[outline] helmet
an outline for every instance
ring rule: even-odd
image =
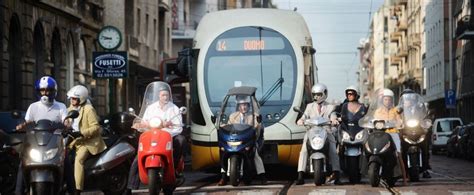
[[[388,96],[394,98],[394,92],[392,90],[388,89],[384,89],[382,93],[382,96],[385,96],[383,97]]]
[[[359,93],[358,89],[354,86],[350,86],[345,89],[345,94],[349,93],[347,92],[349,91],[353,91],[355,94],[355,100],[358,100],[360,96]]]
[[[236,102],[237,104],[246,103],[250,103],[248,96],[244,95],[237,95],[236,98]]]
[[[55,98],[56,98],[57,92],[57,84],[55,80],[52,77],[48,76],[43,76],[43,77],[36,81],[35,84],[35,89],[37,92],[38,99],[44,104],[51,105]],[[50,91],[49,95],[47,96],[42,96],[40,92],[40,89],[46,89]]]
[[[327,93],[328,93],[326,85],[325,85],[321,83],[317,83],[312,87],[311,92],[313,95],[313,99],[318,103],[320,103],[326,100],[327,98]],[[317,93],[322,93],[322,96],[316,96]]]
[[[408,89],[404,89],[401,94],[400,96],[403,96],[405,94],[412,94],[416,92],[411,89],[407,88]]]
[[[80,102],[80,104],[84,104],[88,98],[89,97],[88,93],[88,89],[85,87],[81,85],[77,85],[73,87],[67,92],[67,97],[70,98],[79,98]]]

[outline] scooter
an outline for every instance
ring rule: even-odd
[[[329,119],[322,117],[315,117],[308,119],[305,115],[304,126],[308,128],[307,135],[307,145],[301,147],[307,147],[308,154],[310,163],[308,163],[310,167],[310,173],[312,173],[314,177],[314,183],[318,186],[323,184],[326,180],[326,176],[330,175],[331,171],[329,158],[329,146],[328,133],[326,128],[331,128]],[[293,110],[302,114],[304,113],[298,108],[294,107]]]
[[[380,180],[383,179],[391,187],[394,185],[397,179],[393,177],[394,175],[394,168],[396,165],[397,160],[396,153],[396,147],[390,135],[384,131],[391,128],[395,127],[390,121],[380,120],[372,120],[370,126],[360,125],[369,129],[369,134],[367,140],[364,144],[365,151],[368,164],[368,172],[369,182],[373,188],[379,186]]]
[[[21,143],[21,140],[14,137],[4,131],[0,128],[0,188],[0,194],[13,194],[15,186],[16,179],[16,175],[18,170],[18,164],[20,163],[20,159],[18,151],[20,151],[14,148]]]
[[[363,144],[366,140],[368,136],[366,131],[362,128],[357,128],[355,123],[350,122],[346,124],[341,123],[339,130],[340,156],[341,164],[343,165],[343,169],[347,174],[349,178],[350,183],[359,183],[361,178],[360,169],[361,171],[361,161],[363,157]]]
[[[234,186],[238,186],[242,178],[246,184],[250,183],[252,174],[254,169],[254,157],[256,148],[256,130],[251,126],[244,124],[231,124],[221,127],[218,131],[218,144],[221,151],[222,159],[226,165],[226,173],[229,177],[230,183]]]
[[[173,150],[173,139],[171,135],[168,131],[161,129],[161,125],[163,121],[159,118],[154,118],[150,120],[149,125],[152,128],[145,131],[137,129],[142,132],[139,139],[138,154],[138,164],[139,176],[142,183],[148,185],[149,193],[153,195],[158,194],[162,189],[165,194],[172,194],[176,187],[182,185],[184,182],[184,177],[180,176],[184,171],[184,159],[182,156],[179,160],[178,167],[174,167]],[[187,110],[185,107],[181,107],[178,114],[170,118],[169,121],[181,114],[185,114]]]
[[[53,122],[49,120],[39,120],[33,125],[27,125],[26,130],[25,139],[23,144],[22,159],[22,164],[23,174],[28,187],[33,194],[44,195],[56,194],[60,192],[63,180],[63,168],[65,157],[65,147],[62,134],[64,127],[62,124]],[[73,118],[77,118],[79,114],[77,111],[69,112],[66,119]]]
[[[122,194],[126,189],[128,178],[128,170],[135,155],[136,149],[132,146],[136,144],[136,137],[132,134],[126,133],[132,131],[123,131],[123,129],[118,129],[110,128],[106,134],[106,139],[111,139],[111,142],[107,141],[107,149],[96,155],[89,157],[84,163],[85,174],[84,189],[87,190],[100,190],[107,195]],[[73,132],[68,132],[68,138],[72,137]],[[113,127],[116,127],[116,124],[109,124]],[[120,121],[113,121],[113,123],[117,123]]]

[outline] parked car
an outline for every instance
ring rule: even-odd
[[[471,153],[474,151],[474,123],[469,123],[471,124],[456,127],[452,132],[452,133],[449,138],[447,144],[447,156],[450,157],[461,157],[469,159],[473,159],[474,158],[474,154]]]
[[[435,154],[442,150],[445,150],[447,145],[448,140],[454,129],[458,126],[462,126],[463,124],[462,120],[459,118],[453,117],[449,117],[451,118],[439,118],[434,121],[432,128],[432,153]]]

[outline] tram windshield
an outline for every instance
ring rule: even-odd
[[[292,47],[287,39],[279,33],[271,29],[262,27],[238,27],[225,32],[219,36],[212,42],[206,55],[204,73],[206,92],[210,106],[219,106],[228,89],[237,86],[252,86],[257,88],[257,92],[256,96],[261,104],[263,100],[265,105],[291,105],[294,97],[296,82],[296,58]]]

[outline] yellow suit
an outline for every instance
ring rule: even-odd
[[[76,147],[76,156],[74,164],[74,175],[76,183],[76,189],[81,190],[83,189],[84,177],[84,162],[90,154],[95,155],[105,150],[106,146],[101,135],[101,128],[99,124],[99,118],[96,113],[95,109],[89,104],[83,104],[79,110],[79,117],[73,120],[79,120],[79,130],[83,137],[78,138],[71,142],[70,147]],[[68,108],[68,112],[75,108],[71,106]]]

